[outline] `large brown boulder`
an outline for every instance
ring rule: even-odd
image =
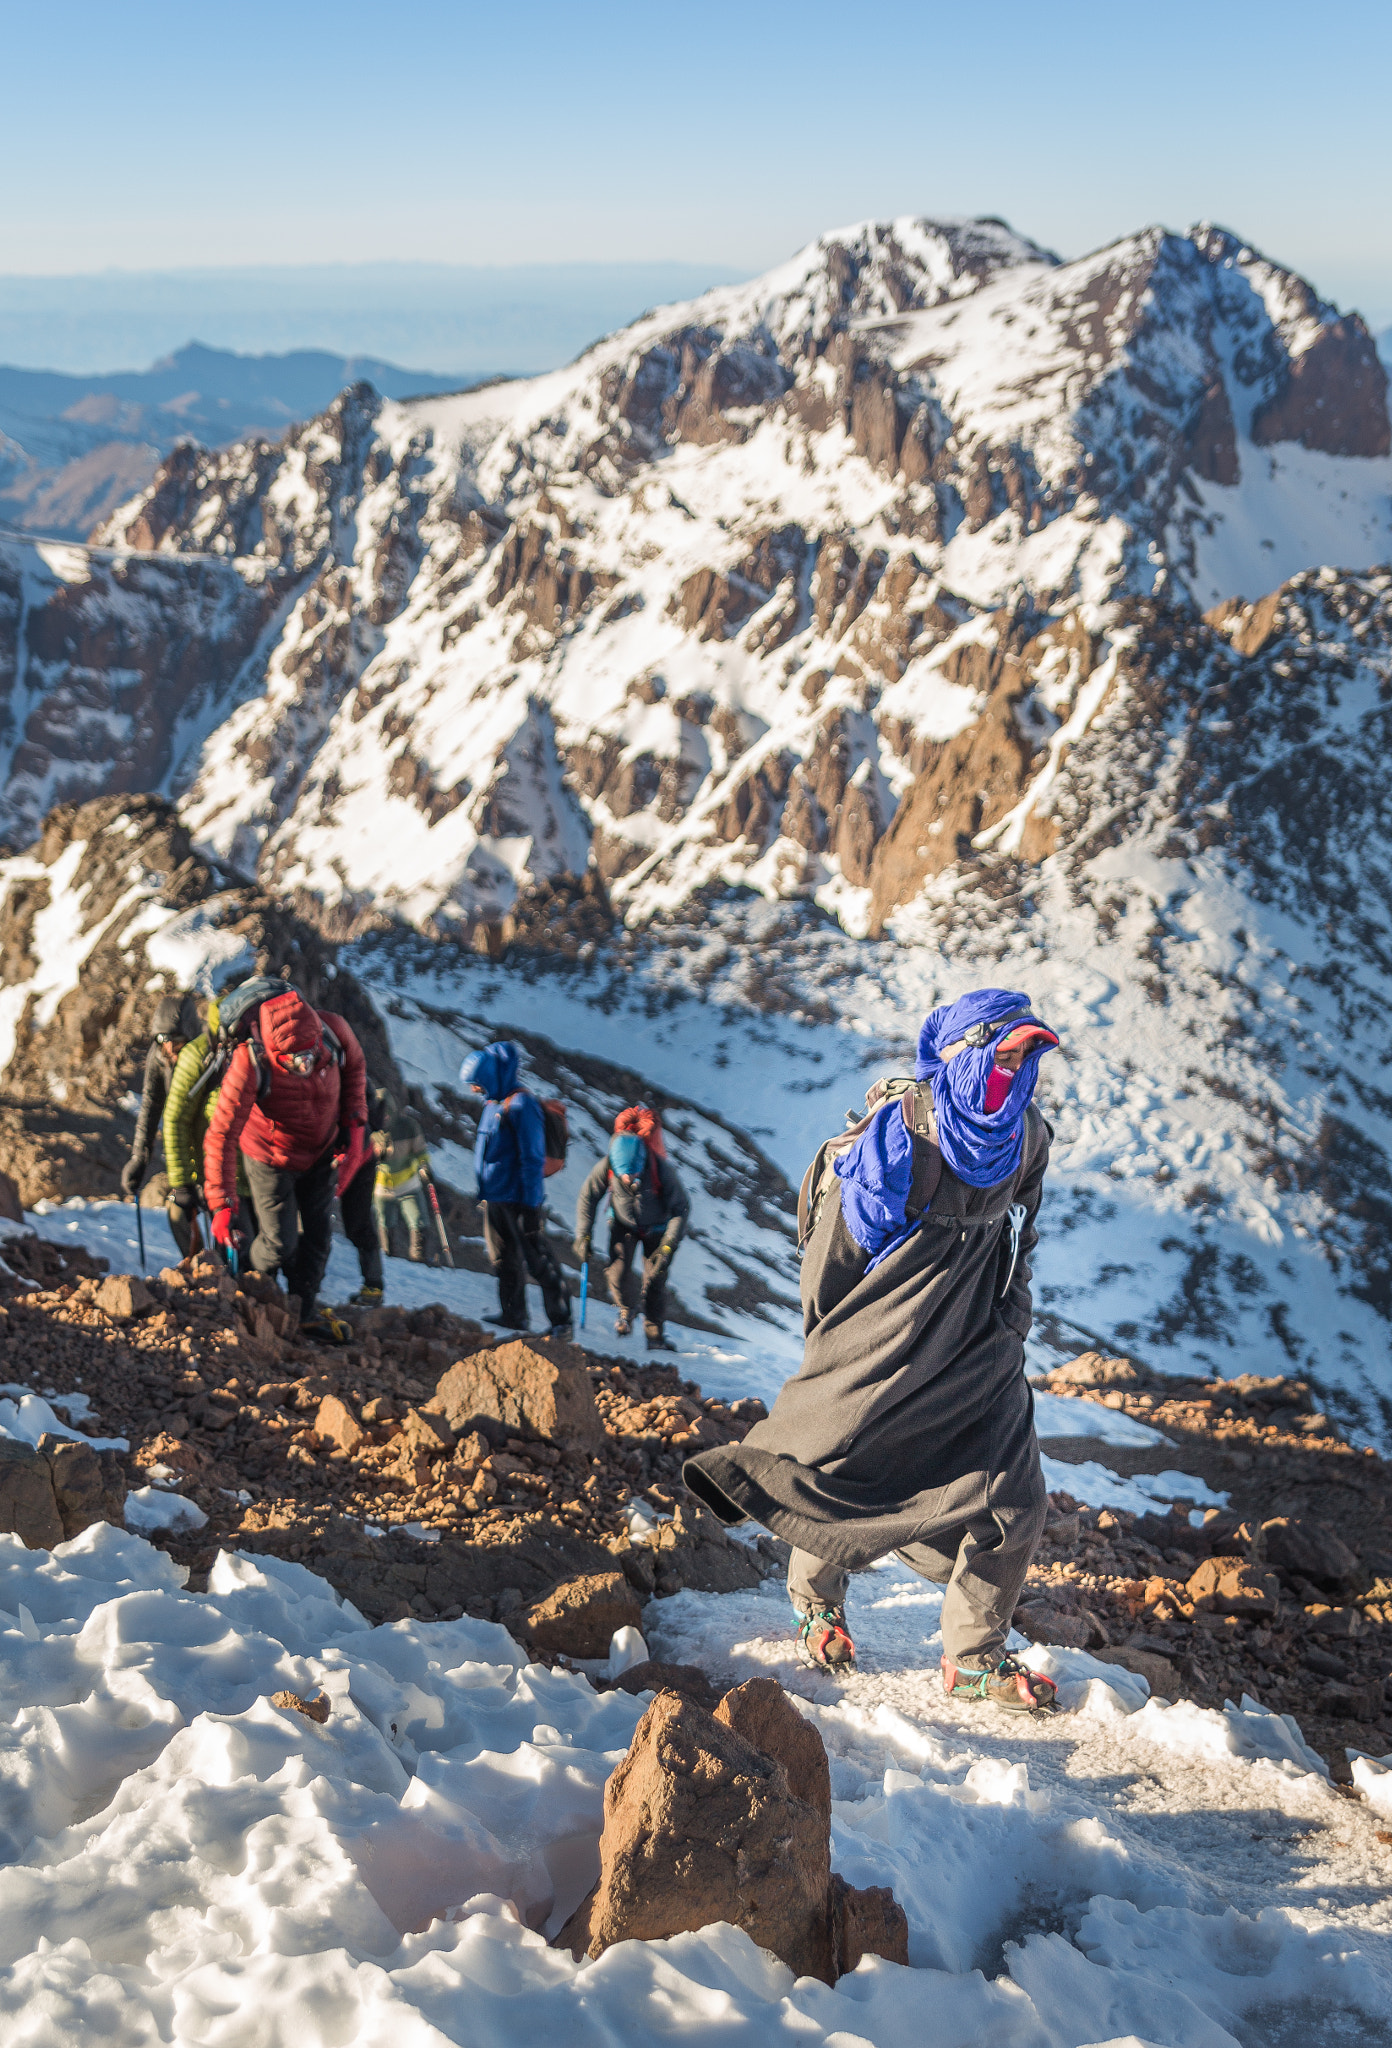
[[[600,1880],[594,1893],[558,1938],[558,1944],[595,1956],[622,1939],[661,1939],[723,1921],[742,1927],[758,1945],[770,1950],[797,1972],[831,1982],[834,1974],[829,1925],[830,1863],[827,1831],[819,1813],[791,1794],[784,1768],[687,1699],[665,1691],[658,1695],[640,1722],[628,1755],[606,1785]]]
[[[14,1179],[7,1173],[0,1171],[0,1218],[16,1223],[23,1224],[24,1213],[18,1187]]]
[[[535,1653],[590,1659],[607,1657],[613,1633],[624,1626],[639,1626],[642,1607],[623,1573],[617,1570],[574,1578],[560,1584],[508,1622],[512,1632]]]
[[[604,1431],[586,1370],[527,1342],[518,1340],[458,1361],[442,1376],[425,1413],[442,1417],[456,1436],[491,1424],[521,1438],[538,1438],[595,1453],[603,1447]]]

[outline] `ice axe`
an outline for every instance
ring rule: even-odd
[[[147,1270],[146,1254],[143,1230],[143,1221],[138,1189],[135,1199],[137,1230],[140,1260],[142,1272]]]
[[[452,1270],[455,1266],[442,1216],[437,1194],[431,1179],[423,1173],[422,1177],[428,1195],[446,1263]]]

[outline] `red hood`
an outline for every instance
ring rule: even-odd
[[[298,992],[292,989],[265,1002],[260,1009],[260,1029],[263,1043],[277,1065],[284,1066],[292,1055],[318,1049],[322,1038],[322,1026],[317,1013],[307,1005]]]

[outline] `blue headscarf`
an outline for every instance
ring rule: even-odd
[[[940,1147],[945,1163],[966,1184],[980,1188],[993,1187],[1016,1173],[1022,1154],[1025,1111],[1033,1097],[1041,1058],[1058,1037],[1033,1014],[1028,996],[1018,991],[983,988],[929,1013],[919,1037],[916,1078],[931,1080]],[[1001,1106],[988,1114],[984,1099],[999,1039],[1030,1023],[1047,1032],[1048,1042],[1036,1042],[1026,1054]],[[1009,1018],[1007,1030],[992,1029],[986,1044],[963,1046],[947,1061],[942,1052],[960,1042],[976,1026],[996,1027]]]
[[[968,1185],[988,1188],[1010,1178],[1019,1167],[1023,1146],[1024,1112],[1034,1092],[1040,1058],[1057,1037],[1032,1014],[1028,997],[1018,991],[980,990],[929,1013],[920,1036],[916,1079],[931,1079],[940,1148],[947,1166]],[[850,1235],[870,1256],[870,1271],[910,1237],[923,1219],[910,1223],[906,1213],[913,1178],[913,1140],[896,1099],[880,1108],[856,1143],[834,1161],[834,1170],[841,1183],[841,1212]],[[1028,1022],[1049,1032],[1049,1039],[1028,1051],[1001,1107],[988,1116],[983,1105],[999,1039]],[[1004,1018],[1011,1021],[980,1047],[965,1045],[946,1063],[940,1055],[976,1025],[999,1025]]]
[[[614,1172],[621,1176],[637,1177],[641,1173],[646,1160],[647,1148],[642,1138],[632,1134],[620,1134],[613,1139],[609,1148],[609,1160]]]

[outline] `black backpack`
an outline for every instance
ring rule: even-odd
[[[938,1144],[931,1084],[903,1077],[887,1077],[875,1082],[866,1094],[866,1115],[855,1121],[849,1111],[847,1129],[821,1143],[804,1176],[798,1196],[797,1213],[799,1256],[805,1252],[828,1196],[838,1184],[833,1162],[855,1144],[884,1103],[899,1099],[905,1123],[917,1142],[914,1147],[914,1169],[905,1219],[914,1222],[929,1208],[942,1176],[943,1163]]]

